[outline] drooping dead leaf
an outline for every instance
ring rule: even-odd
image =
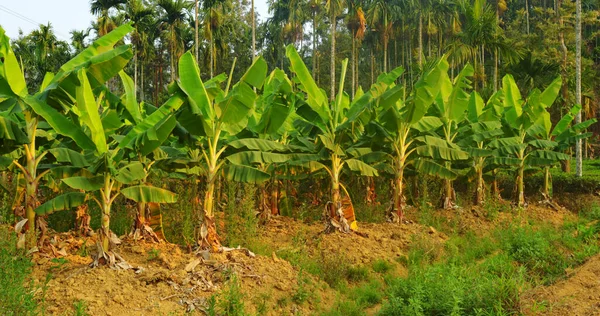
[[[29,219],[24,219],[20,221],[15,225],[15,233],[19,234],[20,233],[21,233],[24,227],[28,220]]]

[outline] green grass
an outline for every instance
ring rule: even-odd
[[[0,226],[0,267],[2,267],[2,273],[0,273],[0,315],[35,315],[41,312],[42,306],[39,302],[43,301],[43,297],[37,297],[33,294],[37,288],[34,284],[31,276],[33,265],[29,258],[26,256],[22,250],[16,249],[16,236],[12,231],[8,231],[4,228]]]
[[[565,276],[567,268],[572,268],[581,264],[590,257],[600,252],[598,234],[600,227],[599,222],[581,219],[572,223],[566,223],[561,227],[554,227],[547,224],[532,222],[528,225],[500,227],[486,236],[479,236],[471,232],[460,235],[452,235],[443,246],[424,238],[415,238],[412,243],[410,252],[402,261],[409,269],[408,278],[386,278],[387,286],[387,298],[381,310],[381,315],[478,315],[482,314],[507,315],[518,313],[521,290],[525,285],[532,286],[550,284]]]

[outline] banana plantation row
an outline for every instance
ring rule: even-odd
[[[47,74],[38,92],[27,91],[26,70],[21,68],[4,32],[0,28],[0,136],[2,140],[1,168],[18,173],[18,201],[24,201],[22,220],[17,223],[21,246],[34,247],[38,241],[37,230],[45,231],[44,216],[58,211],[78,208],[78,217],[84,216],[87,201],[95,201],[102,211],[101,227],[98,232],[100,253],[97,259],[114,260],[111,248],[116,236],[110,231],[111,206],[120,194],[138,204],[135,228],[138,234],[153,235],[152,229],[148,227],[147,203],[169,203],[177,201],[176,194],[148,183],[151,172],[164,178],[194,175],[204,182],[205,191],[201,199],[201,221],[198,225],[197,245],[218,252],[220,245],[214,218],[216,180],[222,176],[234,181],[260,183],[301,173],[322,173],[330,178],[330,195],[326,213],[328,229],[348,232],[358,228],[349,195],[339,178],[347,171],[366,176],[392,175],[390,219],[401,223],[405,204],[403,192],[405,172],[437,176],[444,180],[443,208],[456,207],[452,180],[460,174],[470,176],[476,183],[475,204],[485,203],[486,182],[491,183],[493,194],[499,194],[495,179],[498,172],[514,172],[517,189],[516,203],[521,207],[525,204],[523,177],[533,169],[545,171],[544,193],[550,195],[549,169],[560,161],[570,159],[569,149],[577,139],[590,136],[585,131],[594,121],[570,124],[581,106],[575,105],[557,124],[552,124],[547,108],[552,105],[561,87],[561,79],[557,78],[544,91],[534,90],[524,99],[510,74],[502,79],[502,88],[485,101],[470,85],[474,70],[469,64],[454,78],[450,78],[445,57],[426,66],[411,91],[401,79],[403,70],[398,68],[381,75],[368,91],[359,90],[352,97],[343,91],[348,60],[343,61],[338,93],[332,102],[318,86],[293,46],[286,48],[292,78],[279,68],[267,74],[268,67],[262,58],[257,58],[237,83],[224,74],[203,82],[195,59],[189,51],[179,59],[179,79],[168,85],[169,100],[159,106],[137,101],[133,80],[122,70],[132,57],[131,47],[118,44],[132,28],[126,24],[101,38],[61,67],[56,74]],[[37,201],[40,184],[59,189],[63,193],[48,201]]]

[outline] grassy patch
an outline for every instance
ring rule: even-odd
[[[40,298],[36,298],[34,294],[36,288],[31,277],[33,264],[25,255],[23,251],[16,249],[16,237],[13,233],[0,226],[0,267],[2,267],[2,273],[0,273],[0,315],[30,315],[40,313],[40,306],[37,305]]]

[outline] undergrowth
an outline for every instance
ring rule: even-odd
[[[13,232],[9,231],[3,227],[0,227],[0,266],[2,270],[0,274],[0,315],[36,315],[42,312],[41,304],[37,301],[42,299],[33,295],[38,289],[31,278],[33,264],[23,251],[16,248],[16,238]]]
[[[380,310],[381,315],[480,315],[484,314],[505,315],[520,314],[519,296],[524,288],[550,284],[565,276],[566,270],[581,264],[590,257],[600,252],[598,236],[600,224],[582,218],[575,222],[567,223],[559,227],[534,222],[524,226],[501,226],[487,235],[479,236],[472,232],[453,235],[443,244],[424,237],[414,238],[408,255],[400,261],[408,267],[409,273],[408,278],[386,278],[387,286],[387,299]]]

